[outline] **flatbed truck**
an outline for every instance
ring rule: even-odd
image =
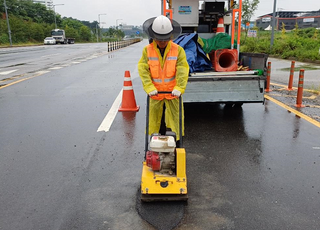
[[[240,42],[240,36],[241,30],[238,28],[238,38],[237,43],[239,65],[246,66],[252,71],[243,71],[221,72],[211,71],[190,73],[188,84],[184,96],[184,102],[187,103],[209,102],[230,104],[240,106],[244,103],[264,103],[264,96],[266,84],[266,76],[267,70],[266,66],[268,55],[260,53],[243,53],[239,52]],[[223,17],[225,22],[226,31],[232,34],[232,40],[234,42],[234,34],[231,33],[235,26],[235,10],[241,15],[241,7],[242,1],[240,0],[238,9],[233,9],[234,2],[231,0],[226,1],[212,0],[199,1],[191,0],[162,0],[162,11],[164,15],[168,16],[178,22],[182,27],[182,33],[198,33],[199,37],[207,39],[214,37],[219,18]],[[241,29],[241,16],[238,25]],[[232,43],[229,47],[233,47]],[[200,1],[202,4],[200,7]]]
[[[56,43],[65,44],[74,44],[75,42],[75,38],[70,38],[66,37],[65,32],[64,30],[60,29],[54,29],[51,31],[51,35],[56,41]]]

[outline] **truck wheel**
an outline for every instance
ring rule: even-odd
[[[239,108],[241,108],[243,104],[244,103],[236,103],[235,102],[234,107]]]
[[[243,104],[243,103],[238,102],[236,103],[227,103],[225,104],[225,108],[241,108]]]

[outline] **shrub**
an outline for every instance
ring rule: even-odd
[[[276,56],[284,58],[294,58],[301,61],[313,61],[320,60],[319,50],[320,46],[320,39],[317,31],[315,28],[299,29],[298,28],[293,31],[286,33],[284,37],[282,31],[275,31],[274,42],[272,49],[270,51],[271,35],[270,31],[258,31],[258,38],[247,38],[247,41],[245,43],[241,43],[241,48],[240,46],[242,52],[250,52],[269,53]],[[243,39],[240,41],[243,42]]]
[[[6,34],[1,34],[0,37],[0,45],[3,44],[8,44],[9,42],[9,36]]]

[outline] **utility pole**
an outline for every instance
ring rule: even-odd
[[[9,39],[10,43],[10,46],[12,46],[12,44],[11,31],[10,26],[8,16],[6,2],[6,0],[4,0],[4,5],[6,17],[7,24],[8,30]]]
[[[107,15],[105,14],[98,14],[99,24],[99,42],[101,39],[101,34],[100,21],[100,15]]]
[[[273,46],[274,40],[274,30],[275,26],[276,14],[276,0],[274,0],[273,14],[272,23],[272,31],[271,38],[270,49],[271,51]]]
[[[55,6],[63,5],[65,4],[54,4],[56,5],[53,4],[49,6],[53,7],[54,11],[54,17],[55,25],[55,29],[57,29],[56,16]]]
[[[118,30],[118,21],[120,20],[124,20],[122,19],[116,19],[116,30]],[[119,40],[118,36],[118,32],[116,32],[116,34],[117,42]]]
[[[98,22],[96,25],[96,31],[97,43],[99,42],[98,37]]]

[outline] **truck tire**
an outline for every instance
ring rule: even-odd
[[[225,104],[225,108],[241,108],[243,104],[244,103],[238,102],[234,103],[227,103]]]

